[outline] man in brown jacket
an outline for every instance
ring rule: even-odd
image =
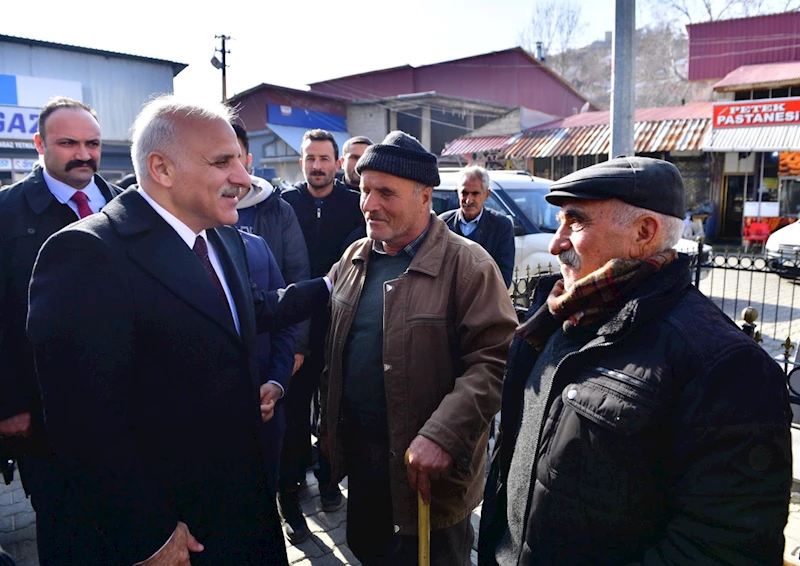
[[[455,234],[430,211],[432,188],[440,183],[436,158],[415,139],[401,132],[392,132],[379,144],[368,147],[355,169],[361,176],[361,208],[366,220],[368,237],[350,246],[340,261],[332,294],[332,317],[328,337],[327,365],[322,381],[323,444],[331,458],[334,482],[348,475],[347,542],[364,566],[417,564],[417,490],[431,506],[431,565],[468,566],[474,536],[469,516],[482,497],[489,423],[499,408],[504,363],[517,320],[497,265],[481,246]],[[409,465],[404,465],[405,450],[409,450]]]

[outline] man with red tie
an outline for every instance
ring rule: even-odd
[[[41,160],[28,177],[0,192],[0,450],[17,458],[24,485],[38,514],[47,505],[49,493],[47,446],[31,348],[25,335],[29,279],[39,250],[48,237],[65,226],[97,211],[122,191],[97,175],[101,151],[101,132],[95,111],[84,103],[59,96],[48,102],[41,111],[34,141]],[[40,548],[40,553],[47,555],[52,549]]]

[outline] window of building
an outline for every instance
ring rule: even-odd
[[[552,179],[551,162],[551,157],[546,157],[544,158],[533,158],[533,174],[536,176]]]
[[[268,159],[269,158],[293,156],[298,154],[293,150],[274,133],[268,133],[263,137],[262,148],[262,158]]]
[[[756,100],[757,99],[766,99],[770,97],[770,93],[769,89],[766,89],[762,90],[756,90],[752,91],[752,99]]]
[[[780,206],[779,212],[780,216],[788,216],[800,218],[800,179],[796,178],[781,179]]]
[[[553,167],[554,171],[553,180],[557,180],[573,172],[574,170],[574,157],[570,155],[571,156],[556,156],[553,160]]]
[[[780,88],[772,89],[771,92],[771,97],[774,98],[782,98],[789,97],[789,88],[787,87],[785,88]]]
[[[582,169],[590,166],[596,163],[596,155],[582,155],[578,157],[578,161],[577,168]]]
[[[739,91],[735,92],[734,100],[736,101],[749,100],[751,99],[752,91],[746,90],[748,91]]]

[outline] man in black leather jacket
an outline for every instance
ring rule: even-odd
[[[502,425],[486,487],[479,542],[479,565],[781,564],[791,481],[790,413],[784,376],[778,365],[690,283],[687,261],[671,249],[680,236],[684,204],[683,184],[677,169],[667,162],[636,157],[619,158],[578,171],[553,184],[547,200],[561,207],[560,225],[549,250],[559,257],[563,278],[554,275],[540,282],[525,322],[519,327],[509,355],[502,402]]]

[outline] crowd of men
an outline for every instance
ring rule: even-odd
[[[0,443],[15,455],[35,512],[41,565],[287,564],[284,539],[297,545],[311,536],[299,502],[307,470],[315,465],[323,512],[337,511],[345,503],[338,482],[348,477],[347,544],[365,566],[417,564],[417,497],[430,504],[430,564],[467,566],[476,536],[480,565],[781,564],[791,481],[790,414],[784,376],[775,362],[690,284],[687,259],[672,250],[683,230],[684,190],[680,172],[668,161],[626,156],[577,171],[553,183],[546,200],[561,208],[550,250],[558,259],[562,274],[542,278],[521,324],[508,295],[515,248],[510,220],[485,208],[491,181],[482,167],[466,168],[458,181],[459,209],[435,215],[431,191],[440,184],[437,158],[411,136],[395,130],[379,143],[352,137],[341,149],[330,132],[312,129],[303,136],[300,161],[305,181],[283,192],[252,174],[248,135],[227,107],[201,107],[167,95],[148,102],[133,124],[131,153],[136,177],[125,191],[98,176],[103,138],[95,111],[81,102],[57,97],[43,108],[34,140],[41,162],[26,179],[0,192]],[[489,431],[499,410],[502,421],[487,479],[486,460]],[[481,529],[475,534],[469,515],[483,501]],[[311,432],[320,440],[314,465]]]

